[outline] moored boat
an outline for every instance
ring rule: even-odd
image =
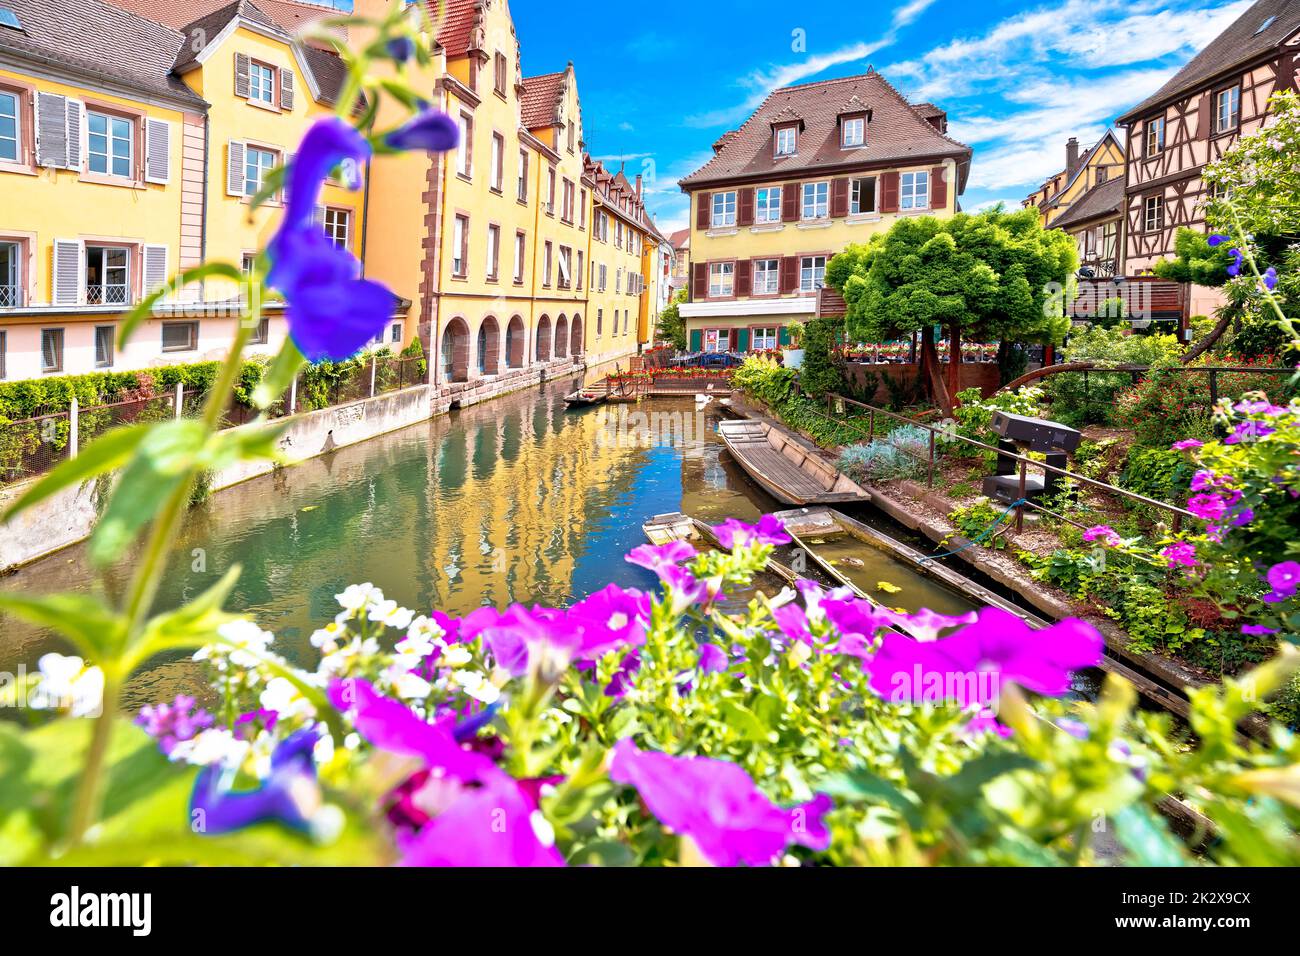
[[[590,406],[605,403],[608,398],[608,392],[599,392],[590,389],[576,391],[565,396],[563,400],[568,407],[573,408]]]
[[[796,505],[867,502],[871,494],[837,470],[816,451],[803,445],[791,434],[769,422],[747,419],[719,422],[718,432],[731,455],[753,480],[781,503]]]

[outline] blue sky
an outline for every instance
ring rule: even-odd
[[[973,210],[1001,199],[1013,204],[1064,165],[1064,143],[1073,134],[1086,146],[1098,140],[1114,117],[1152,92],[1196,52],[1250,6],[1249,0],[1066,0],[1042,4],[996,0],[897,0],[896,4],[774,0],[659,0],[647,8],[607,5],[599,13],[556,19],[554,6],[542,0],[513,0],[511,7],[521,42],[526,74],[551,72],[574,60],[589,148],[598,157],[646,175],[649,207],[665,230],[686,226],[687,201],[676,181],[707,161],[720,134],[739,125],[772,88],[861,73],[870,63],[914,102],[931,100],[949,112],[950,134],[975,148],[970,182],[961,202]]]

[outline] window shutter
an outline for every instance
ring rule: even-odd
[[[245,184],[245,146],[242,141],[230,140],[228,146],[227,195],[234,196],[243,196]]]
[[[146,157],[145,162],[145,180],[150,183],[165,184],[169,182],[170,174],[171,124],[163,120],[147,118],[145,122]]]
[[[73,306],[81,304],[83,299],[84,281],[84,248],[80,240],[55,239],[53,245],[53,277],[52,300],[53,305]]]
[[[946,209],[948,185],[946,178],[946,166],[935,166],[930,173],[930,209],[942,211]]]
[[[241,53],[235,53],[234,88],[235,86],[235,96],[246,99],[250,96],[250,59],[248,55]]]
[[[780,279],[780,293],[785,294],[792,293],[797,290],[799,282],[799,258],[795,256],[782,257]]]
[[[689,351],[694,352],[698,352],[702,351],[702,329],[694,329],[689,332]]]
[[[849,182],[848,178],[837,178],[832,181],[831,188],[830,216],[834,218],[842,218],[848,216]]]
[[[706,230],[710,227],[711,207],[711,192],[700,192],[697,210],[697,229],[702,230]]]
[[[143,294],[147,296],[167,284],[168,280],[168,247],[164,245],[145,245],[143,249]]]
[[[707,298],[708,288],[708,263],[693,263],[692,301],[701,301]]]
[[[282,110],[292,111],[294,107],[294,91],[295,73],[290,69],[283,67],[280,71],[280,106]]]
[[[37,164],[45,167],[66,168],[68,164],[67,119],[67,99],[61,95],[38,92],[36,103],[36,130]]]
[[[787,222],[798,221],[800,213],[800,207],[799,185],[795,183],[786,183],[782,190],[782,221]]]
[[[881,211],[885,213],[894,213],[899,211],[899,172],[885,172],[881,178]]]
[[[750,330],[747,328],[739,328],[735,332],[736,344],[735,351],[743,353],[749,351],[750,347]]]
[[[1206,141],[1211,137],[1214,123],[1212,93],[1206,92],[1199,98],[1197,124],[1197,140]]]
[[[738,226],[750,226],[754,224],[755,218],[755,190],[752,186],[739,190],[738,207]]]
[[[85,135],[85,105],[80,101],[69,100],[67,106],[67,168],[78,171],[82,168],[83,158],[83,143]]]
[[[741,260],[736,263],[735,270],[735,289],[737,297],[747,297],[751,295],[752,288],[751,275],[752,263],[748,260]]]

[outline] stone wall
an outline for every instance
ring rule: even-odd
[[[915,390],[920,368],[918,364],[868,364],[851,362],[846,365],[846,376],[855,393],[859,393],[871,383],[875,385],[874,395],[864,399],[870,404],[882,405],[890,400],[890,390],[882,379],[889,378],[895,383],[895,390],[905,385],[909,391]],[[986,398],[996,392],[1000,384],[999,370],[996,363],[979,362],[960,364],[960,390],[977,387]]]

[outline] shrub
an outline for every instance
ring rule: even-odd
[[[1174,335],[1133,335],[1128,330],[1093,327],[1072,333],[1069,344],[1061,351],[1065,362],[1091,362],[1107,365],[1142,365],[1155,367],[1173,364],[1181,349]],[[1045,392],[1052,400],[1051,418],[1073,427],[1109,421],[1108,415],[1118,393],[1133,386],[1131,374],[1093,371],[1088,373],[1063,373],[1046,378]]]
[[[929,431],[918,426],[904,425],[883,438],[844,448],[838,460],[838,468],[854,480],[861,482],[875,482],[918,477],[926,472],[929,449]]]
[[[1165,448],[1147,448],[1134,446],[1130,451],[1120,478],[1120,485],[1129,490],[1161,501],[1180,504],[1186,496],[1186,490],[1191,479],[1193,470],[1183,453]]]

